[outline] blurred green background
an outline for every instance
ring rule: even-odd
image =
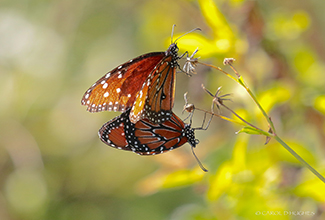
[[[144,53],[166,50],[170,42],[171,26],[176,23],[175,37],[198,26],[203,31],[190,34],[177,41],[181,53],[188,51],[192,53],[198,46],[200,61],[220,66],[225,57],[236,58],[235,66],[273,119],[279,135],[309,163],[324,175],[325,171],[324,151],[325,141],[325,82],[324,78],[325,66],[325,1],[297,1],[191,0],[135,0],[131,1],[89,0],[2,0],[0,6],[0,220],[36,220],[40,219],[61,220],[102,220],[106,219],[129,220],[153,219],[157,220],[274,219],[325,219],[325,185],[306,169],[301,166],[293,156],[273,140],[266,146],[264,137],[235,134],[241,127],[215,117],[208,131],[196,131],[196,137],[201,140],[195,152],[210,172],[205,173],[199,169],[188,144],[179,149],[157,156],[145,157],[107,147],[98,139],[97,130],[107,121],[119,114],[114,112],[88,113],[80,103],[82,95],[93,83],[108,71],[128,60]],[[201,88],[202,82],[212,93],[221,85],[223,93],[230,93],[232,101],[226,104],[252,123],[267,130],[267,124],[245,91],[222,73],[199,65],[197,69],[198,74],[188,77],[182,73],[177,74],[176,96],[174,112],[184,119],[186,115],[181,113],[184,104],[183,95],[187,90],[190,102],[201,108],[209,109],[212,99]],[[203,115],[196,112],[193,127],[200,127]],[[222,114],[232,117],[225,109],[221,109]],[[230,67],[221,67],[230,73]]]

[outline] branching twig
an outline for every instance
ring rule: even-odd
[[[249,128],[254,129],[257,133],[265,135],[267,137],[266,144],[272,137],[285,148],[299,161],[307,168],[318,177],[321,181],[325,183],[325,178],[311,166],[302,158],[290,147],[277,135],[275,131],[275,127],[271,119],[263,108],[258,101],[254,94],[245,83],[243,78],[233,66],[234,58],[226,58],[223,63],[230,66],[238,78],[237,79],[219,67],[216,67],[212,65],[199,62],[197,58],[193,58],[196,51],[191,57],[187,57],[186,65],[189,70],[194,71],[195,66],[198,64],[204,65],[215,69],[223,73],[227,76],[241,85],[248,93],[263,114],[269,125],[268,131],[263,131],[265,130],[259,128],[248,122],[227,106],[222,102],[226,99],[223,99],[224,96],[219,96],[220,88],[217,91],[215,95],[214,95],[209,91],[202,85],[203,89],[211,96],[213,97],[213,102],[211,112],[201,109],[195,108],[202,111],[213,115],[228,121],[240,124],[244,126],[249,126]],[[225,108],[242,121],[240,122],[236,121],[213,112],[213,107],[214,103],[218,108],[221,106]]]

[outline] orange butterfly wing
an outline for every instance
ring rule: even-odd
[[[125,134],[125,128],[126,124],[128,124],[127,118],[129,117],[129,112],[125,112],[104,124],[100,129],[98,133],[99,137],[101,141],[110,146],[119,149],[131,151],[132,150],[130,146],[128,145],[127,140]]]
[[[143,145],[149,149],[140,151],[136,149],[135,153],[142,155],[153,155],[163,153],[174,149],[179,147],[188,142],[188,138],[185,136],[183,136],[185,126],[184,122],[180,119],[173,113],[172,113],[170,120],[164,122],[160,124],[153,124],[147,119],[142,120],[136,123],[134,127],[135,128],[134,135],[139,143],[140,146]]]
[[[133,105],[135,101],[137,93],[141,90],[143,84],[152,71],[161,61],[166,56],[164,52],[155,52],[140,56],[121,65],[106,74],[89,88],[84,95],[81,101],[81,105],[86,105],[89,112],[112,111],[124,111]]]
[[[174,104],[176,71],[176,65],[173,59],[176,59],[171,55],[164,58],[155,68],[144,83],[142,88],[137,95],[135,102],[131,110],[130,117],[131,122],[135,123],[140,120],[146,118],[151,122],[156,124],[161,123],[169,119],[171,115],[171,110]]]

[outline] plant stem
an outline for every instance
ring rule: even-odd
[[[214,66],[209,64],[202,63],[198,61],[197,63],[199,63],[199,64],[207,66],[218,70],[221,72],[222,72],[227,75],[227,76],[231,78],[235,81],[237,82],[239,81],[228,73],[223,70],[219,67]]]
[[[246,123],[244,122],[239,121],[235,120],[232,119],[218,114],[208,111],[204,110],[205,109],[195,108],[197,110],[204,112],[208,114],[210,114],[214,116],[218,117],[224,120],[238,124],[244,126],[246,126]]]
[[[245,83],[242,77],[241,76],[239,80],[243,83],[240,83],[246,90],[249,94],[262,113],[268,122],[271,128],[273,133],[275,134],[275,129],[274,125],[272,121],[263,108],[260,104],[255,96]]]
[[[266,136],[270,137],[274,136],[274,135],[259,128],[248,122],[244,119],[238,115],[238,114],[228,107],[226,105],[222,104],[220,104],[232,113],[241,120],[245,123],[245,126],[248,125],[251,127],[255,128],[257,130],[261,133],[265,135]]]
[[[291,148],[279,137],[276,134],[274,137],[276,141],[277,141],[291,153],[296,159],[306,167],[313,173],[324,183],[325,183],[325,178],[317,171],[311,166],[302,158]]]

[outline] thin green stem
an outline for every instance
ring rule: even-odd
[[[235,81],[238,82],[238,80],[234,77],[232,76],[228,73],[223,70],[219,67],[214,66],[209,64],[202,63],[198,61],[197,63],[201,64],[202,65],[203,65],[216,69],[221,72],[222,72],[226,75],[231,78]]]
[[[210,114],[214,116],[218,117],[224,120],[238,124],[244,126],[248,125],[244,122],[239,121],[235,120],[232,119],[218,114],[208,111],[204,110],[205,109],[195,108],[197,110],[204,112],[208,114]]]
[[[276,134],[274,137],[276,141],[277,141],[291,153],[296,159],[306,167],[313,173],[323,182],[325,183],[325,178],[317,171],[311,166],[302,158],[291,148],[279,137]]]
[[[260,104],[255,96],[245,83],[243,79],[242,78],[241,76],[240,81],[241,79],[242,83],[240,83],[246,90],[251,97],[262,113],[268,122],[273,132],[274,134],[275,132],[275,128],[273,123],[269,116],[268,116],[266,112]]]
[[[269,137],[273,137],[274,135],[259,128],[253,125],[245,120],[236,113],[229,108],[227,106],[223,105],[226,109],[233,113],[236,117],[237,117],[242,121],[237,121],[221,115],[208,111],[204,110],[205,109],[195,108],[195,109],[218,117],[224,120],[231,122],[236,123],[243,126],[247,126],[247,125],[251,127],[256,129],[259,133]]]
[[[267,136],[273,136],[273,135],[259,128],[248,122],[244,119],[241,117],[235,112],[225,105],[224,104],[220,104],[224,107],[231,112],[237,117],[241,120],[247,125],[244,126],[249,125],[251,127],[255,128],[257,130],[261,133]]]

